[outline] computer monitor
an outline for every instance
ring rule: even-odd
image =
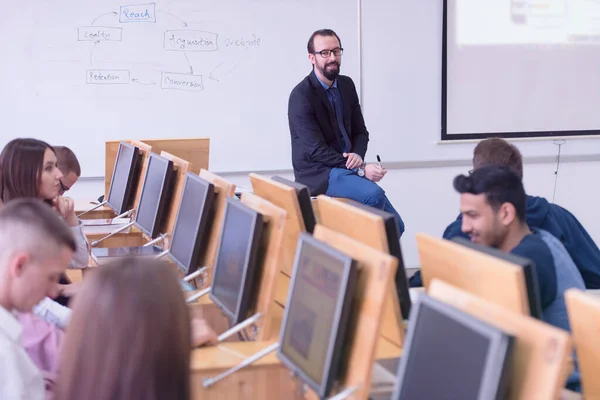
[[[422,294],[413,305],[403,352],[398,371],[398,377],[392,400],[417,399],[435,400],[440,399],[505,399],[509,383],[510,359],[512,353],[514,338],[503,331],[447,304]]]
[[[302,216],[307,232],[313,233],[316,222],[314,212],[312,207],[310,190],[306,185],[278,176],[274,176],[270,179],[277,182],[293,188],[296,192]]]
[[[187,172],[170,243],[169,258],[187,275],[194,272],[198,269],[203,247],[208,242],[207,237],[211,228],[213,205],[215,196],[214,185],[197,175]]]
[[[520,256],[504,252],[498,249],[474,243],[467,239],[460,237],[456,237],[451,240],[467,247],[500,259],[512,264],[516,265],[522,268],[524,274],[527,293],[527,299],[531,316],[537,319],[542,319],[543,315],[538,281],[535,263],[531,260]]]
[[[384,226],[390,255],[398,259],[398,266],[395,278],[395,282],[400,304],[403,319],[408,319],[410,315],[411,303],[408,280],[406,274],[405,266],[400,244],[400,233],[398,229],[398,224],[393,214],[352,200],[347,200],[347,203],[368,212],[376,215],[382,218],[384,222]]]
[[[257,277],[260,258],[260,249],[264,228],[263,216],[259,213],[235,198],[228,198],[226,204],[220,239],[216,255],[210,292],[210,298],[224,312],[233,326],[244,320],[254,305],[252,297],[256,292],[254,285]]]
[[[159,234],[162,227],[164,218],[172,196],[172,186],[174,179],[174,171],[173,162],[155,153],[150,153],[148,164],[144,180],[140,199],[135,218],[135,226],[148,236],[154,238]]]
[[[283,319],[279,343],[278,356],[286,367],[297,374],[299,378],[315,391],[321,399],[328,397],[336,380],[340,378],[343,368],[345,342],[348,337],[346,333],[350,331],[351,308],[355,292],[358,271],[355,262],[351,257],[316,239],[307,233],[302,233],[299,239],[294,264],[293,273]]]
[[[120,142],[116,158],[107,200],[107,206],[111,208],[117,215],[119,215],[133,208],[135,193],[135,188],[139,177],[141,156],[137,147],[125,142]]]

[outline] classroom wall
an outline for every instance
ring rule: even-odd
[[[452,180],[457,174],[464,173],[471,168],[456,166],[452,167],[402,169],[390,170],[381,184],[406,223],[406,231],[401,241],[406,265],[410,268],[419,266],[415,235],[420,232],[441,236],[445,228],[458,214],[459,198],[452,188]],[[573,162],[567,161],[560,164],[555,202],[570,210],[584,225],[596,242],[600,244],[600,210],[598,206],[600,198],[600,189],[594,176],[600,175],[600,162]],[[543,196],[551,200],[553,195],[556,163],[535,163],[525,165],[524,180],[527,193]],[[104,190],[102,179],[84,179],[73,187],[69,195],[75,198],[97,198]],[[247,188],[251,188],[247,175],[223,174],[230,181]],[[289,172],[275,172],[264,173],[268,176],[277,174],[290,178],[294,176]]]

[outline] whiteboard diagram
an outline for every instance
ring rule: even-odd
[[[96,16],[89,25],[78,27],[78,41],[91,43],[89,67],[85,71],[85,83],[91,85],[115,85],[136,84],[146,86],[155,86],[163,90],[179,90],[191,92],[203,92],[205,88],[205,76],[194,71],[194,67],[188,54],[193,53],[220,52],[219,42],[223,40],[218,33],[203,30],[188,26],[187,22],[175,14],[157,9],[156,3],[120,5],[119,11],[110,11]],[[144,81],[136,78],[131,68],[127,69],[119,68],[100,68],[95,65],[94,52],[98,46],[122,43],[128,40],[128,25],[135,24],[154,24],[162,18],[167,18],[171,21],[177,21],[177,27],[164,30],[163,37],[162,50],[169,53],[181,53],[185,63],[180,70],[161,70],[154,81]],[[248,39],[229,37],[224,38],[223,46],[244,49],[257,48],[262,45],[260,37],[253,33]],[[223,62],[217,63],[211,70],[206,79],[216,82],[236,69],[240,61],[228,66]]]

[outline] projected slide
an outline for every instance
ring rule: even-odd
[[[480,138],[497,135],[508,137],[538,137],[592,135],[600,134],[600,72],[600,0],[446,0],[446,38],[444,78],[445,110],[442,120],[442,139],[472,139],[475,134]]]
[[[600,0],[456,0],[457,42],[459,46],[466,45],[554,44],[566,44],[570,43],[585,44],[600,44]]]

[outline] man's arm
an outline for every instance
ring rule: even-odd
[[[37,368],[24,349],[18,349],[14,347],[5,347],[0,350],[0,398],[5,399],[20,399],[43,400],[45,397],[45,387],[42,373]]]
[[[352,86],[352,92],[354,97],[353,102],[354,106],[352,110],[351,124],[352,134],[352,151],[360,156],[364,160],[367,150],[369,138],[369,134],[365,124],[354,82],[350,78],[350,82]]]
[[[518,246],[513,249],[511,253],[530,259],[535,263],[535,268],[537,279],[542,311],[550,305],[555,299],[557,295],[557,282],[555,268],[556,268],[554,258],[547,244],[543,242],[543,248],[531,248],[527,246]]]
[[[293,145],[301,147],[303,152],[309,156],[311,160],[319,162],[328,167],[335,168],[345,168],[346,160],[341,153],[326,144],[323,134],[317,120],[315,112],[312,106],[306,97],[298,93],[293,92],[290,98],[288,115],[290,126],[292,133]]]
[[[77,248],[73,255],[73,257],[68,267],[70,269],[80,269],[85,268],[89,265],[90,252],[87,240],[83,231],[83,227],[81,221],[78,220],[78,226],[71,226],[70,228],[76,243]]]
[[[462,217],[460,214],[459,217],[449,225],[445,230],[443,234],[443,238],[449,240],[455,237],[461,237],[469,240],[469,235],[465,234],[462,230]]]

